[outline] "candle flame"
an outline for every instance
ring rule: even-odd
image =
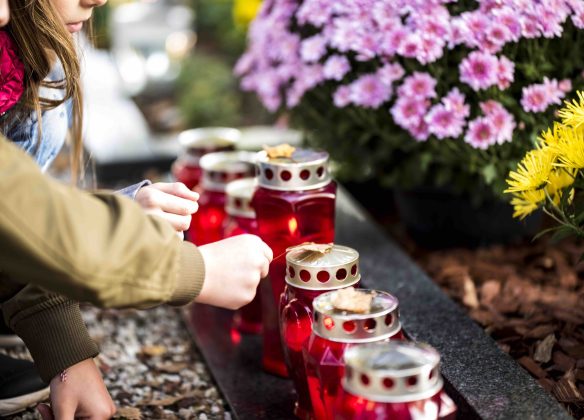
[[[293,216],[289,219],[288,224],[289,231],[292,236],[296,235],[296,234],[298,230],[298,224],[297,219]]]

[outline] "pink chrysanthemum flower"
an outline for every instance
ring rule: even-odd
[[[460,79],[462,82],[466,83],[476,91],[487,88],[497,83],[497,67],[499,62],[495,56],[487,53],[475,51],[469,54],[459,65]]]
[[[349,86],[343,85],[336,89],[333,95],[333,102],[336,107],[341,108],[345,107],[350,104],[351,100],[351,90]]]
[[[543,112],[552,104],[560,105],[562,100],[565,96],[565,91],[561,89],[557,80],[553,79],[548,79],[547,76],[542,84],[534,84],[523,88],[522,91],[521,105],[526,112]]]
[[[432,107],[424,119],[429,128],[429,132],[434,135],[439,139],[450,138],[457,138],[462,134],[465,122],[464,117],[463,118],[452,109],[447,107],[443,104],[439,104]]]
[[[485,102],[481,102],[480,105],[481,109],[485,115],[485,117],[492,125],[496,138],[498,144],[502,144],[511,141],[512,139],[513,132],[516,126],[513,116],[505,109],[503,105],[498,102],[493,100],[490,100]]]
[[[395,123],[399,126],[405,129],[409,129],[418,126],[421,122],[429,107],[429,101],[412,97],[399,97],[393,106],[390,111]]]
[[[379,78],[384,84],[388,85],[392,85],[396,81],[400,79],[405,75],[405,71],[401,65],[397,63],[387,63],[378,69],[376,73]]]
[[[345,56],[338,55],[334,55],[329,57],[325,63],[323,69],[324,78],[340,81],[351,69],[349,61]]]
[[[437,82],[429,73],[415,72],[412,75],[406,78],[398,90],[398,95],[406,97],[413,97],[421,99],[432,98],[436,97],[436,93],[435,89]]]
[[[319,35],[315,35],[302,41],[300,50],[300,54],[303,61],[310,63],[318,61],[326,52],[326,41],[324,37]]]
[[[479,117],[469,122],[469,126],[464,138],[464,141],[475,148],[484,150],[497,143],[497,137],[490,121],[484,117]]]
[[[442,102],[446,108],[454,112],[462,118],[467,118],[470,114],[470,106],[465,103],[465,95],[460,92],[458,88],[453,88],[442,100]]]
[[[508,88],[514,80],[514,76],[515,64],[505,56],[501,56],[498,61],[497,68],[497,85],[500,90],[504,90]]]
[[[353,104],[367,108],[379,108],[382,104],[390,99],[392,91],[391,92],[391,87],[383,83],[379,78],[371,74],[362,76],[350,85],[351,91],[351,101]]]

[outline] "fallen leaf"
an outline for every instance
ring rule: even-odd
[[[118,419],[137,420],[141,420],[141,417],[142,418],[140,409],[132,407],[119,407],[121,408],[117,408],[116,415],[115,413],[114,418]]]
[[[566,402],[584,402],[584,399],[581,394],[575,383],[574,372],[570,370],[556,383],[552,390],[552,392],[556,397],[559,401]]]
[[[534,355],[534,360],[541,363],[546,363],[550,361],[552,357],[552,353],[553,347],[557,341],[554,334],[550,334],[543,340],[537,343]]]
[[[555,326],[551,324],[542,324],[544,325],[539,325],[534,328],[531,328],[525,335],[525,337],[530,338],[541,339],[548,336],[548,335],[553,333],[555,330]]]
[[[281,144],[273,147],[267,146],[263,146],[264,151],[266,152],[269,159],[286,158],[291,158],[296,148],[288,144]]]
[[[147,401],[148,402],[144,402],[140,405],[155,406],[169,406],[174,404],[178,401],[186,397],[181,395],[182,396],[172,397],[168,397],[160,399]]]
[[[188,363],[166,363],[164,364],[156,365],[155,367],[158,371],[162,372],[171,373],[178,373],[188,367]]]
[[[333,297],[332,304],[335,309],[355,313],[368,313],[371,308],[371,303],[374,296],[373,294],[357,290],[353,286],[348,288],[338,290]]]
[[[142,347],[141,352],[143,354],[152,357],[156,356],[160,356],[166,353],[168,349],[164,346],[160,345],[148,345]]]

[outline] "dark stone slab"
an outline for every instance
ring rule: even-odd
[[[296,419],[293,414],[294,400],[294,391],[291,381],[264,373],[261,366],[261,337],[251,335],[241,335],[231,329],[233,315],[231,311],[195,304],[186,314],[187,325],[205,359],[235,418],[242,420],[269,419]]]
[[[364,287],[388,290],[399,298],[403,325],[409,337],[432,344],[442,355],[442,370],[446,383],[446,390],[458,405],[460,419],[572,419],[559,404],[550,396],[510,357],[498,349],[495,342],[489,337],[451,300],[371,220],[360,206],[342,188],[338,194],[337,211],[337,243],[350,246],[360,251]],[[261,368],[261,341],[259,337],[240,335],[231,330],[231,312],[195,304],[187,319],[189,328],[235,416],[240,419],[291,419],[294,398],[292,385],[289,381],[265,374]]]

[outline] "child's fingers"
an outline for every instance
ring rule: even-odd
[[[179,182],[173,183],[160,183],[152,184],[152,186],[159,190],[169,194],[189,200],[193,201],[197,201],[199,198],[199,194],[191,190],[184,184]]]
[[[41,404],[43,403],[39,404],[38,404],[36,408],[41,416],[42,420],[54,420],[54,417],[52,412],[50,408],[47,404]]]
[[[149,214],[153,214],[163,218],[169,222],[177,232],[182,232],[188,229],[190,225],[191,221],[191,216],[189,215],[184,216],[165,212],[158,209],[156,210],[150,210],[146,212]]]

